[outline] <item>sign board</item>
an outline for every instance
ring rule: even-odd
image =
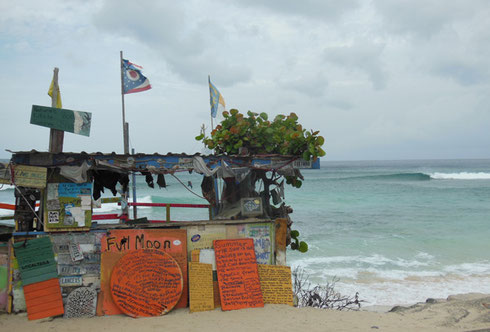
[[[260,282],[264,303],[269,304],[284,304],[293,305],[293,298],[291,274],[291,269],[287,266],[265,265],[259,264],[258,267]]]
[[[79,287],[72,291],[68,296],[66,300],[64,318],[87,317],[91,317],[95,316],[97,301],[97,292],[94,288],[88,287]]]
[[[191,253],[193,250],[212,249],[214,240],[243,238],[253,238],[255,246],[256,259],[259,264],[274,264],[274,224],[269,222],[262,223],[253,223],[233,225],[210,225],[186,226],[187,234],[187,245],[189,260],[191,260]]]
[[[194,262],[189,262],[189,295],[190,311],[193,312],[212,310],[215,308],[214,302],[213,277],[212,265]]]
[[[92,114],[88,112],[75,111],[67,109],[58,108],[33,105],[32,107],[30,123],[41,126],[73,133],[86,136],[90,136],[90,130]]]
[[[41,189],[46,187],[47,172],[47,168],[42,167],[28,166],[22,165],[18,165],[14,167],[14,183],[18,186],[26,187],[31,188],[39,188]],[[9,184],[13,182],[12,181],[10,176],[11,170],[9,166],[5,168],[0,168],[0,183],[5,183]]]
[[[259,216],[263,214],[262,201],[263,200],[259,197],[254,197],[256,198],[242,198],[241,201],[241,211],[242,215],[247,217],[254,216]]]
[[[56,230],[58,227],[63,229],[68,228],[75,230],[81,228],[87,228],[91,226],[92,208],[91,201],[92,185],[89,181],[88,183],[48,183],[45,198],[45,221],[46,219],[45,228],[48,230]]]
[[[188,303],[187,260],[187,234],[186,230],[180,229],[169,229],[151,230],[139,229],[123,230],[112,230],[102,237],[101,244],[101,287],[102,305],[98,314],[105,315],[120,314],[121,312],[112,299],[110,287],[110,280],[113,269],[117,263],[126,253],[143,249],[155,249],[166,252],[176,260],[182,272],[184,283],[182,295],[175,308],[186,308]]]
[[[64,308],[62,298],[61,289],[59,283],[58,278],[54,278],[27,285],[23,287],[28,319],[33,320],[61,315],[64,313]]]
[[[221,303],[222,310],[233,310],[245,308],[263,307],[264,303],[260,286],[260,282],[254,248],[254,243],[252,239],[235,239],[233,240],[218,240],[214,241],[215,254]]]
[[[121,311],[132,317],[146,317],[164,315],[174,308],[181,297],[183,288],[183,279],[182,272],[177,262],[168,254],[160,250],[152,249],[145,249],[132,251],[124,255],[117,263],[112,272],[110,285],[112,297],[114,301]]]

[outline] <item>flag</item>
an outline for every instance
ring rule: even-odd
[[[123,75],[123,93],[126,94],[139,92],[151,89],[151,86],[148,79],[141,73],[142,67],[132,63],[127,60],[123,59],[122,67]]]
[[[62,105],[60,91],[59,86],[56,86],[57,93],[56,108],[62,108]],[[54,77],[51,83],[48,91],[48,95],[51,97],[52,97],[54,88]]]
[[[216,118],[217,113],[219,105],[222,105],[223,108],[225,108],[225,102],[223,97],[213,84],[211,83],[210,78],[208,75],[208,79],[210,94],[210,95],[211,117]]]

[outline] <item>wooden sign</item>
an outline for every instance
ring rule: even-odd
[[[47,168],[41,167],[29,166],[21,165],[17,165],[14,169],[14,177],[13,182],[18,186],[33,188],[45,188],[46,186],[47,172]],[[10,169],[7,170],[10,171]]]
[[[45,281],[30,284],[23,287],[28,319],[33,320],[60,315],[64,314],[64,310],[60,286],[57,278],[53,278]]]
[[[261,292],[253,240],[251,239],[237,239],[233,240],[218,240],[214,241],[214,245],[219,287],[222,310],[232,310],[244,308],[260,307],[264,306],[263,298]]]
[[[146,317],[163,315],[169,312],[177,303],[182,295],[183,285],[183,278],[181,270],[177,262],[171,256],[160,250],[150,249],[131,251],[123,256],[118,262],[112,271],[111,282],[111,293],[114,301],[121,311],[132,317]]]
[[[212,310],[215,308],[214,304],[213,279],[213,273],[211,264],[205,264],[193,262],[189,262],[189,295],[190,311],[193,312]]]
[[[56,264],[51,241],[49,237],[40,237],[42,238],[32,239],[25,242],[19,242],[14,244],[15,255],[18,261],[22,281],[24,286],[58,277]]]
[[[259,264],[258,267],[260,282],[264,303],[269,304],[284,304],[293,305],[293,298],[291,274],[291,269],[287,266],[265,265]]]
[[[88,112],[75,111],[67,109],[34,105],[32,107],[30,123],[33,124],[59,130],[73,133],[86,136],[90,136],[90,131],[92,114]]]
[[[182,271],[184,279],[184,286],[181,298],[177,304],[176,308],[185,308],[188,304],[187,260],[187,234],[186,230],[179,229],[155,230],[133,229],[131,230],[112,230],[102,237],[101,244],[101,288],[100,295],[102,304],[98,310],[98,315],[107,315],[120,314],[121,312],[114,302],[111,295],[110,288],[110,281],[113,268],[119,259],[129,252],[144,249],[155,249],[163,251],[171,255],[178,263]]]

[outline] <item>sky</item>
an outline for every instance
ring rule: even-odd
[[[224,97],[228,109],[236,108],[242,111],[267,112],[270,116],[295,112],[304,128],[318,130],[325,139],[326,156],[321,160],[374,160],[490,158],[490,2],[475,0],[418,0],[376,1],[286,0],[174,1],[80,0],[10,1],[2,0],[0,6],[0,59],[2,64],[0,99],[0,158],[11,158],[8,151],[48,150],[49,128],[29,124],[32,105],[52,105],[47,92],[55,67],[59,67],[59,83],[64,108],[93,113],[90,137],[65,133],[64,152],[123,152],[121,105],[120,50],[126,59],[143,67],[143,74],[150,80],[152,90],[125,95],[126,119],[130,127],[130,145],[137,153],[194,153],[203,151],[203,144],[195,140],[203,123],[210,132],[210,114],[208,76]]]

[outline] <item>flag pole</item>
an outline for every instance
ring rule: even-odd
[[[125,120],[125,109],[124,88],[124,84],[123,55],[123,51],[120,51],[120,59],[121,81],[121,86],[122,108],[122,113],[123,135],[124,153],[125,155],[129,154],[129,148],[128,125]],[[129,211],[127,203],[128,199],[129,195],[129,187],[126,192],[122,193],[122,198],[127,204],[122,204],[122,209],[123,215],[129,216]]]
[[[210,132],[211,131],[214,129],[213,122],[212,109],[210,113],[211,123],[211,128]],[[208,86],[210,89],[210,75],[208,75]],[[210,95],[210,100],[211,98],[211,93]]]
[[[129,154],[129,149],[128,134],[127,129],[128,125],[126,124],[125,117],[125,109],[124,88],[124,84],[123,57],[123,51],[120,51],[120,59],[121,81],[121,86],[122,108],[122,116],[123,134],[124,154]]]

